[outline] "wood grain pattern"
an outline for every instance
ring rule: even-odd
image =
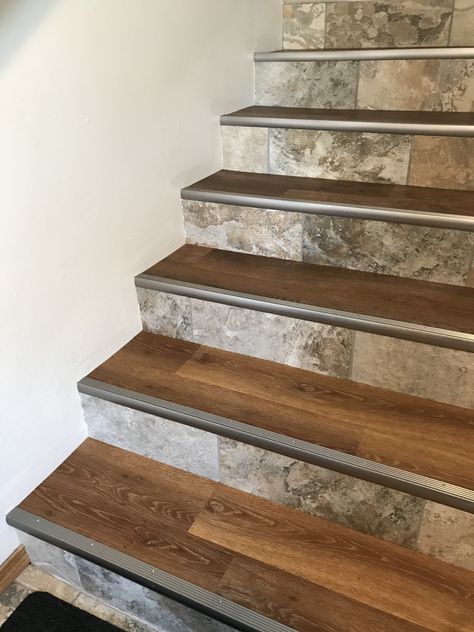
[[[369,386],[343,379],[330,377],[276,363],[143,332],[88,376],[102,382],[242,422],[274,432],[387,464],[474,490],[474,473],[472,465],[472,452],[474,444],[474,412],[469,410]]]
[[[294,118],[302,120],[336,121],[350,123],[382,123],[440,125],[464,125],[474,126],[474,112],[451,112],[417,111],[361,110],[304,108],[292,107],[260,106],[252,106],[233,112],[226,116],[237,116],[249,119],[261,117],[275,119],[281,119]]]
[[[370,629],[391,632],[473,632],[473,574],[397,546],[227,487],[93,440],[88,439],[41,485],[21,504],[21,508],[137,558],[304,632],[365,632]]]
[[[31,562],[24,546],[19,546],[7,560],[0,565],[0,594],[4,592],[16,579],[21,573]]]
[[[209,192],[268,197],[300,201],[363,206],[375,209],[386,208],[424,212],[461,215],[474,217],[474,193],[470,191],[461,191],[414,186],[374,183],[369,183],[256,173],[222,170],[186,188],[187,192]]]
[[[187,244],[162,261],[146,271],[147,275],[202,285],[255,296],[344,311],[350,313],[443,329],[449,331],[474,334],[474,288],[457,286],[345,269],[195,246]]]

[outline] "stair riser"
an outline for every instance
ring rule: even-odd
[[[197,245],[311,263],[327,265],[457,285],[474,286],[474,270],[472,266],[474,251],[474,234],[463,231],[326,216],[201,202],[183,201],[187,242]]]
[[[470,385],[474,382],[474,354],[366,333],[256,311],[157,291],[137,288],[144,330],[215,347],[339,377],[347,378],[397,391],[470,408],[474,406],[474,394]]]
[[[33,565],[54,576],[116,609],[128,617],[135,619],[137,625],[132,630],[152,629],[158,632],[180,630],[188,632],[232,632],[232,628],[206,616],[201,613],[117,574],[69,552],[22,532],[18,531],[19,536],[27,551]]]
[[[301,62],[256,62],[256,104],[261,105],[289,107],[428,111],[472,111],[474,104],[474,60],[400,60]]]
[[[415,185],[460,190],[474,190],[474,138],[467,138],[367,133],[288,129],[273,129],[233,126],[222,126],[223,161],[225,169],[296,176],[319,177],[333,179]]]
[[[256,447],[199,430],[91,396],[82,395],[82,402],[90,436],[148,457],[222,482],[227,485],[295,508],[310,514],[322,516],[363,532],[378,536],[411,548],[435,555],[448,562],[469,567],[473,563],[474,539],[471,534],[474,524],[474,516],[390,489],[318,467]],[[462,556],[457,545],[463,537],[472,555]],[[448,524],[455,525],[449,537],[444,534]],[[435,534],[435,538],[428,538],[428,534]]]
[[[338,2],[299,3],[290,0],[284,3],[284,17],[283,44],[285,49],[352,48],[419,47],[428,46],[467,46],[474,44],[474,4],[468,0],[401,0],[356,2],[352,1]]]

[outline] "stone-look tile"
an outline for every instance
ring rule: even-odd
[[[271,172],[279,174],[372,182],[386,182],[398,184],[406,184],[411,144],[410,136],[378,134],[337,132],[289,129],[276,129],[271,131],[270,140],[270,160]]]
[[[470,46],[474,45],[474,0],[455,0],[453,19],[451,31],[450,44],[452,46]]]
[[[214,480],[218,480],[219,473],[217,436],[194,428],[99,399],[91,396],[82,395],[82,404],[89,435],[101,441]]]
[[[355,338],[352,379],[358,381],[397,391],[468,408],[474,408],[474,354],[371,334],[357,332]]]
[[[455,565],[461,566],[474,571],[474,515],[428,501],[422,520],[417,547],[421,552]]]
[[[13,612],[14,610],[0,604],[0,626],[4,623]]]
[[[78,571],[76,565],[76,560],[75,556],[63,550],[20,531],[19,530],[18,534],[21,542],[25,547],[33,565],[47,573],[56,577],[73,586],[77,587],[81,587]]]
[[[358,108],[404,110],[443,111],[472,111],[474,107],[474,60],[449,60],[408,60],[370,61],[361,63],[358,96]]]
[[[324,47],[325,27],[325,19],[326,5],[323,3],[301,3],[289,5],[283,7],[283,49],[315,49]]]
[[[36,591],[47,592],[64,601],[71,603],[75,600],[79,593],[77,589],[57,579],[49,574],[34,566],[30,565],[17,579],[17,583],[31,591]]]
[[[311,215],[306,215],[304,222],[303,247],[303,260],[308,263],[330,265],[351,269],[459,285],[468,285],[470,264],[474,245],[474,236],[469,232],[362,220]]]
[[[372,2],[335,2],[327,5],[325,48],[361,48],[427,46],[446,46],[448,42],[452,13],[452,0],[384,0]]]
[[[86,592],[114,607],[130,616],[156,627],[162,632],[214,632],[230,632],[231,628],[207,617],[170,599],[82,559],[78,558],[77,562],[83,587]]]
[[[302,257],[301,249],[303,216],[297,213],[217,204],[186,201],[183,204],[186,234],[188,243],[253,254],[300,261]]]
[[[220,438],[221,466],[221,481],[225,484],[281,504],[287,505],[309,514],[320,516],[362,532],[377,536],[405,546],[414,546],[425,501],[406,494],[321,468],[274,453],[228,439]]]
[[[335,62],[256,62],[256,103],[260,105],[291,107],[337,108],[354,109],[356,96],[358,67],[357,62],[345,61]]]
[[[268,130],[264,128],[245,127],[237,126],[221,126],[222,147],[223,157],[223,169],[238,170],[252,172],[266,172],[267,166]]]
[[[151,632],[157,628],[152,627],[113,608],[104,603],[99,600],[81,593],[78,597],[74,605],[78,608],[92,615],[109,623],[126,632]]]
[[[17,581],[15,581],[2,593],[0,593],[0,618],[2,614],[3,609],[3,616],[6,617],[8,613],[16,609],[32,591],[26,587],[22,585]]]
[[[141,288],[137,288],[137,294],[143,326],[144,330],[154,333],[160,333],[167,336],[180,339],[192,341],[192,318],[190,301],[185,297],[164,293],[157,293],[151,290]]]
[[[437,137],[429,136],[418,136],[414,138],[409,184],[414,185],[433,187],[440,187],[449,189],[474,190],[474,138]]]
[[[248,355],[306,369],[342,377],[349,376],[353,334],[348,330],[275,315],[198,300],[193,300],[193,315],[195,340],[199,343],[234,352]]]

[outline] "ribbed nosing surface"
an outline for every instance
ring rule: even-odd
[[[254,56],[255,62],[274,62],[323,61],[403,60],[444,59],[469,59],[474,58],[474,47],[427,47],[421,48],[375,49],[346,49],[298,50],[280,50],[268,52],[257,52]]]
[[[202,612],[246,632],[292,632],[290,628],[231,601],[128,555],[21,509],[16,507],[7,515],[7,523],[11,526],[101,566]]]
[[[441,481],[324,447],[224,417],[112,385],[86,377],[77,385],[81,393],[180,423],[305,462],[392,488],[465,511],[474,513],[474,491]]]
[[[248,309],[351,329],[448,348],[470,352],[474,351],[474,335],[466,333],[388,319],[345,311],[259,296],[149,275],[141,274],[136,277],[135,286],[147,289]]]

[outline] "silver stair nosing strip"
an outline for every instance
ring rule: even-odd
[[[297,118],[289,117],[243,116],[230,114],[221,116],[221,125],[228,126],[255,127],[289,129],[358,132],[389,134],[426,135],[436,136],[469,137],[474,137],[474,125],[466,124],[405,123],[397,122],[369,122],[340,120]]]
[[[470,352],[474,351],[474,335],[461,332],[453,331],[349,312],[242,293],[149,275],[142,274],[135,277],[135,285],[141,288],[163,292],[258,311],[345,328],[443,347]]]
[[[377,49],[338,49],[332,50],[328,49],[316,50],[279,50],[267,52],[257,52],[254,56],[255,62],[283,62],[336,61],[340,60],[351,61],[378,60],[412,60],[435,59],[469,59],[474,58],[474,47],[426,47],[421,48]]]
[[[242,630],[250,632],[295,632],[291,628],[200,587],[172,575],[162,570],[82,535],[16,507],[7,515],[7,523],[13,527],[101,566],[204,613]]]
[[[474,218],[469,216],[418,211],[407,209],[394,209],[386,207],[373,207],[367,206],[298,200],[287,198],[250,194],[234,193],[195,189],[188,187],[181,191],[181,199],[200,202],[217,203],[265,209],[269,208],[283,211],[333,216],[399,223],[470,231],[474,231]]]
[[[464,511],[474,513],[474,491],[441,481],[373,461],[307,442],[231,419],[112,385],[89,378],[85,378],[78,383],[78,388],[81,393],[166,419],[287,456],[295,459],[369,481],[376,484],[383,485]]]

